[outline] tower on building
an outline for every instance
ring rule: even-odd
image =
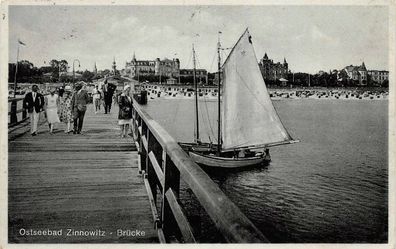
[[[97,70],[96,61],[94,64],[93,72],[96,76],[97,73]]]
[[[268,57],[266,53],[265,54],[263,58],[264,60],[268,60]]]
[[[113,62],[112,67],[113,71],[113,75],[116,75],[116,66],[115,57],[113,57]]]

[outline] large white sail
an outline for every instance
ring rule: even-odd
[[[293,140],[281,122],[272,103],[261,73],[258,64],[249,32],[246,30],[232,50],[223,66],[223,73],[224,77],[223,82],[222,104],[221,108],[222,112],[222,149],[227,150],[245,147],[260,147],[270,145],[286,143]]]

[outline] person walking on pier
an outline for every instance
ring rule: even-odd
[[[54,125],[55,123],[59,123],[60,121],[58,115],[58,108],[59,102],[58,95],[55,94],[55,89],[51,89],[50,91],[50,95],[46,96],[45,99],[45,111],[47,119],[48,124],[49,126],[49,131],[51,135],[53,133]]]
[[[79,82],[75,87],[75,92],[73,95],[71,103],[72,109],[73,110],[74,128],[73,134],[81,134],[83,123],[84,116],[87,108],[87,104],[89,101],[89,96],[86,90],[82,89],[83,85]]]
[[[104,103],[105,110],[105,114],[110,113],[111,103],[111,99],[109,85],[107,79],[105,79],[102,88]]]
[[[72,131],[71,128],[71,123],[73,120],[71,105],[71,87],[66,85],[64,94],[62,98],[60,98],[60,120],[66,124],[65,133],[69,133]]]
[[[108,83],[107,77],[104,81],[104,85],[103,83],[102,88],[104,102],[105,110],[105,114],[110,113],[112,102],[112,97],[114,93],[116,87],[114,84]]]
[[[38,93],[38,86],[33,84],[32,88],[32,92],[27,93],[23,101],[23,108],[27,110],[29,114],[30,118],[31,128],[31,135],[33,136],[37,135],[37,128],[39,119],[39,115],[42,110],[43,110],[44,102],[44,98],[42,94]]]
[[[130,96],[129,97],[130,87],[131,86],[127,85],[124,88],[123,93],[120,95],[119,100],[119,114],[118,119],[119,119],[118,123],[120,127],[121,131],[120,137],[125,138],[127,134],[129,129],[129,125],[131,124],[132,114],[132,100]]]
[[[58,90],[58,95],[59,97],[63,97],[63,95],[65,91],[65,89],[61,86]]]
[[[97,86],[93,89],[92,94],[93,98],[93,102],[95,106],[95,114],[100,110],[101,100],[101,94],[99,88],[98,90],[98,86]]]

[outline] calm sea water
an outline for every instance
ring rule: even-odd
[[[272,161],[268,166],[236,172],[223,172],[209,175],[227,195],[265,235],[271,242],[280,243],[383,243],[387,242],[388,220],[388,102],[383,100],[287,100],[275,101],[274,104],[284,124],[294,138],[302,140],[297,144],[271,148]],[[179,141],[193,141],[194,121],[193,100],[174,100],[156,99],[149,102],[145,109]],[[192,194],[185,184],[181,196],[186,209],[201,242],[216,242],[221,240],[215,233],[213,226],[209,223],[204,211],[191,201]],[[214,139],[216,132],[216,102],[201,102],[199,107],[202,111],[201,118],[201,127],[204,140]]]

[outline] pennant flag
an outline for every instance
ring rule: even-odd
[[[217,32],[220,34],[222,34],[222,32],[220,31]]]
[[[19,44],[26,46],[27,45],[18,39]]]

